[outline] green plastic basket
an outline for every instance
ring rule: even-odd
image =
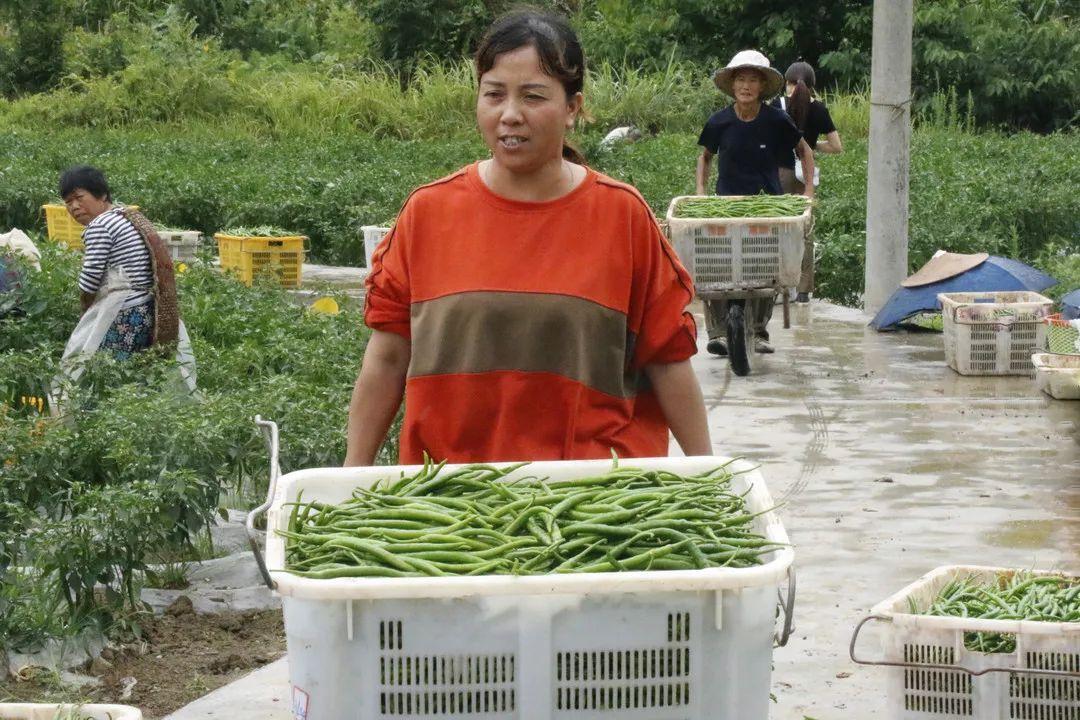
[[[1058,354],[1080,354],[1080,330],[1061,319],[1060,315],[1046,318],[1046,344],[1048,352]]]

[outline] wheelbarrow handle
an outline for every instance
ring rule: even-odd
[[[277,483],[281,473],[279,461],[279,433],[276,421],[264,420],[257,414],[254,421],[261,431],[267,444],[270,456],[270,467],[267,497],[264,503],[251,511],[247,514],[245,523],[248,540],[263,580],[269,589],[276,590],[276,584],[272,578],[267,567],[260,542],[260,538],[254,526],[256,519],[267,511],[271,505],[275,496]]]
[[[1080,671],[1070,671],[1007,667],[994,667],[976,671],[957,665],[951,665],[928,663],[920,663],[880,660],[868,660],[857,658],[855,650],[858,637],[864,625],[873,620],[884,622],[891,622],[891,617],[876,615],[866,615],[857,625],[853,633],[849,646],[849,655],[852,661],[858,664],[921,669],[932,669],[959,672],[963,672],[971,676],[980,676],[988,673],[997,672],[1072,678],[1080,677]]]
[[[788,586],[785,600],[784,594],[778,589],[778,600],[784,613],[784,622],[780,633],[776,635],[775,640],[778,647],[785,647],[793,631],[794,612],[796,592],[796,573],[793,565],[787,569],[788,581]]]

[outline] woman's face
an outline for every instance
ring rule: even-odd
[[[530,173],[561,157],[565,133],[572,128],[582,104],[581,93],[568,98],[560,81],[543,72],[536,49],[529,45],[497,56],[493,67],[481,76],[476,110],[478,126],[495,162],[514,173]]]
[[[762,76],[758,71],[750,69],[740,69],[733,74],[732,81],[732,87],[735,100],[741,103],[752,103],[760,100],[764,85]]]
[[[105,198],[97,198],[91,193],[82,188],[78,188],[62,199],[72,217],[82,225],[86,225],[110,207],[112,203]]]

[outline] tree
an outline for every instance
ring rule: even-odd
[[[360,3],[362,10],[377,28],[379,54],[399,71],[404,85],[419,58],[426,56],[456,59],[471,52],[494,17],[497,3],[478,0],[366,0]]]
[[[23,0],[15,4],[10,10],[14,32],[14,46],[10,54],[8,75],[15,91],[36,92],[54,87],[62,76],[64,68],[63,42],[69,26],[62,0]]]

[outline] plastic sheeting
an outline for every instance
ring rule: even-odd
[[[991,255],[985,262],[965,272],[942,281],[912,288],[900,287],[869,324],[879,331],[895,329],[896,325],[920,313],[941,311],[937,297],[938,293],[996,291],[1030,291],[1039,292],[1056,284],[1055,279],[1019,261]]]
[[[1062,299],[1062,315],[1064,319],[1069,320],[1080,318],[1080,288],[1065,295]]]

